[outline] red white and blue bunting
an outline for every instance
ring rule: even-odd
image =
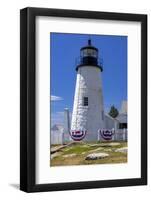
[[[71,130],[70,133],[71,138],[75,141],[81,141],[83,138],[84,140],[84,138],[86,135],[87,131],[85,130]]]
[[[112,140],[112,138],[115,132],[114,129],[100,129],[98,132],[99,136],[100,134],[104,140]]]

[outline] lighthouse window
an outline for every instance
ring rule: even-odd
[[[102,120],[104,120],[104,111],[102,111]]]
[[[83,104],[84,106],[88,106],[88,97],[84,97],[83,100]]]

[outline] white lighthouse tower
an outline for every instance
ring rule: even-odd
[[[81,48],[80,53],[80,61],[79,65],[76,66],[77,76],[75,91],[73,110],[72,116],[71,129],[71,130],[82,131],[80,130],[85,130],[88,132],[83,140],[88,141],[97,141],[98,137],[98,130],[102,128],[104,128],[104,108],[103,103],[102,84],[101,75],[103,70],[102,66],[99,62],[98,55],[98,49],[91,44],[91,40],[89,38],[88,43],[88,45],[84,47]]]

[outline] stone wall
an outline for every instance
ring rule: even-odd
[[[77,75],[77,76],[74,101],[73,112],[72,117],[71,130],[83,130],[83,129],[87,130],[87,134],[84,140],[87,141],[97,141],[97,135],[98,129],[103,128],[104,128],[104,116],[103,99],[102,88],[101,75],[101,71],[97,67],[91,66],[84,66],[79,68]],[[83,97],[88,97],[88,106],[83,106]]]

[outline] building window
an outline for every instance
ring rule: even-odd
[[[123,128],[127,129],[127,123],[119,123],[119,129],[125,129]]]
[[[84,97],[83,100],[83,104],[84,106],[88,106],[88,97]]]

